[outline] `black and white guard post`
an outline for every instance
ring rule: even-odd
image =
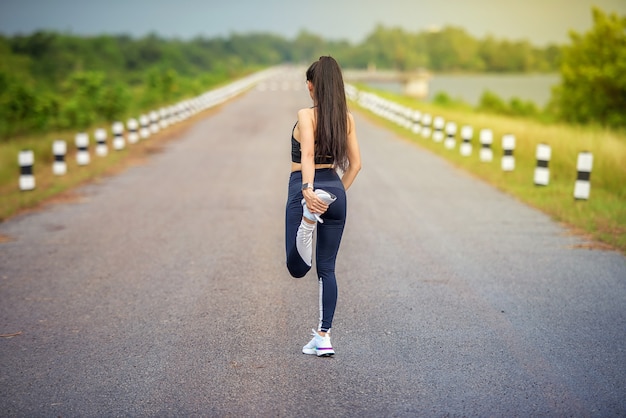
[[[511,134],[507,134],[503,136],[502,141],[503,154],[501,162],[501,167],[503,171],[513,171],[515,168],[515,160],[514,156],[515,142],[515,136]]]
[[[549,164],[551,157],[551,148],[548,144],[537,144],[536,153],[536,165],[534,173],[534,184],[538,186],[547,186],[549,183],[549,179],[550,175],[549,170]]]
[[[67,174],[67,165],[65,160],[67,151],[67,146],[66,141],[62,140],[54,140],[52,147],[54,159],[52,167],[53,174],[58,176]]]
[[[442,142],[444,137],[443,128],[444,130],[445,125],[445,121],[442,117],[438,116],[434,118],[433,123],[434,133],[433,131],[432,139],[436,142]]]
[[[21,191],[27,191],[35,189],[35,180],[33,168],[34,164],[34,152],[31,150],[21,150],[18,155],[18,163],[20,167],[19,187]]]
[[[143,139],[147,139],[150,135],[149,122],[149,117],[146,115],[142,115],[139,117],[140,129],[140,137]]]
[[[180,106],[179,104],[175,104],[171,106],[170,107],[170,123],[176,124],[182,121],[181,114]]]
[[[168,112],[169,112],[167,108],[162,108],[160,109],[159,110],[159,116],[160,120],[159,124],[161,130],[165,129],[169,125],[168,116],[169,118]]]
[[[424,114],[421,121],[422,122],[422,126],[421,133],[423,138],[429,138],[431,134],[431,130],[432,116],[429,114]]]
[[[481,147],[479,154],[479,158],[481,162],[489,162],[493,161],[493,152],[492,148],[493,138],[493,132],[489,129],[481,129],[479,135],[479,139]]]
[[[402,119],[402,125],[405,129],[412,130],[413,124],[414,126],[413,117],[413,110],[407,107],[404,107],[403,112]]]
[[[90,161],[90,156],[88,148],[89,146],[89,136],[86,132],[81,132],[76,134],[75,139],[75,144],[77,148],[76,159],[77,164],[81,166],[89,165]]]
[[[412,132],[416,135],[420,133],[421,129],[421,119],[422,115],[420,111],[418,110],[414,110],[412,114],[412,128],[411,126]]]
[[[590,191],[590,179],[593,163],[593,153],[585,151],[578,154],[577,163],[577,179],[575,183],[574,196],[575,200],[585,200],[589,199]]]
[[[127,121],[128,137],[128,142],[131,144],[137,143],[139,139],[139,135],[138,130],[139,125],[136,119],[132,118]]]
[[[155,111],[151,111],[149,115],[150,123],[150,130],[152,134],[155,134],[159,132],[159,114]]]
[[[460,146],[460,154],[463,156],[470,156],[472,152],[472,146],[471,142],[473,135],[473,129],[470,125],[466,125],[461,128],[460,136],[461,135],[462,142]]]
[[[457,130],[457,126],[455,122],[448,122],[445,129],[446,131],[446,138],[444,142],[444,145],[446,149],[453,149],[456,145],[456,138],[455,138]]]
[[[101,128],[95,129],[94,135],[96,142],[96,146],[95,151],[97,156],[104,157],[108,155],[107,134],[106,130]]]
[[[125,148],[124,128],[124,124],[119,121],[113,123],[112,127],[113,137],[113,149],[117,151],[122,150]]]

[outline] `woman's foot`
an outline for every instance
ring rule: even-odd
[[[316,226],[317,221],[324,223],[319,214],[312,214],[307,207],[304,199],[302,200],[303,212],[303,218],[297,232],[296,241],[296,247],[300,256],[309,267],[312,265],[312,240],[313,232]],[[336,200],[336,196],[328,192],[318,188],[315,192],[318,197],[325,203],[329,205]]]
[[[318,196],[318,198],[328,205],[332,204],[336,200],[336,196],[331,193],[326,191],[322,189],[317,189],[313,192]],[[320,214],[310,212],[307,207],[304,198],[301,202],[303,207],[303,217],[314,222],[317,221],[323,224],[323,221]]]
[[[310,342],[303,347],[302,352],[305,354],[316,355],[319,357],[327,357],[331,356],[335,354],[334,350],[330,341],[330,334],[327,332],[322,335],[314,330],[312,330],[313,337]]]

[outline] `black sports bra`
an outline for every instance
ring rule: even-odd
[[[291,157],[292,155],[292,162],[297,163],[301,163],[301,144],[295,138],[293,134],[297,123],[297,121],[292,130],[291,142],[292,148]],[[334,160],[332,156],[328,155],[324,156],[318,156],[316,155],[314,159],[314,164],[333,164]]]

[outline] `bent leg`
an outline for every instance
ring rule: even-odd
[[[288,271],[293,277],[298,278],[304,277],[311,268],[310,261],[308,265],[298,251],[296,244],[296,240],[299,228],[302,221],[303,211],[301,203],[302,198],[301,187],[301,177],[297,175],[299,173],[292,173],[289,185],[289,189],[288,198],[286,206],[285,236],[286,254],[286,263]]]

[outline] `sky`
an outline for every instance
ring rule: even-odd
[[[211,38],[256,32],[277,34],[292,40],[302,29],[328,40],[347,40],[353,43],[360,43],[380,24],[386,27],[399,27],[412,33],[450,25],[464,28],[473,36],[480,38],[490,35],[500,39],[518,40],[526,39],[538,46],[554,43],[563,44],[569,41],[569,29],[583,34],[592,27],[591,9],[594,4],[604,11],[626,16],[626,0],[311,0],[307,1],[295,0],[0,0],[0,33],[5,35],[28,34],[38,30],[51,30],[78,35],[123,34],[140,37],[152,32],[167,38],[190,39],[197,36]]]

